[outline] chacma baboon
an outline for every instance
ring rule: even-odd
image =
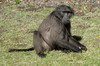
[[[82,52],[82,50],[87,50],[87,48],[83,45],[77,41],[77,40],[72,37],[70,29],[71,29],[70,20],[70,19],[74,13],[73,9],[68,6],[64,5],[61,5],[59,6],[45,19],[43,21],[40,25],[38,30],[36,31],[34,31],[34,48],[36,52],[40,57],[44,57],[45,56],[44,51],[46,50],[50,50],[48,51],[53,50],[60,49],[69,50],[75,52]],[[33,50],[33,48],[28,49],[24,50],[26,49],[11,49],[8,51],[22,51],[26,50],[25,51],[29,50]]]

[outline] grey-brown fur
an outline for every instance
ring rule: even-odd
[[[47,50],[52,50],[57,49],[61,50],[59,49],[69,50],[75,52],[82,52],[82,50],[86,50],[86,47],[78,42],[77,40],[72,37],[71,33],[71,29],[70,18],[74,15],[74,11],[68,6],[64,5],[61,5],[59,6],[45,19],[43,21],[40,25],[37,31],[34,31],[34,48],[36,52],[40,57],[44,57],[45,56],[44,51]]]

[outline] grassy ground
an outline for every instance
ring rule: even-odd
[[[33,39],[33,34],[31,32],[36,29],[37,29],[39,25],[42,21],[52,10],[53,9],[45,9],[40,11],[40,12],[25,11],[21,11],[17,10],[13,5],[13,7],[9,7],[4,9],[0,9],[0,66],[100,66],[100,32],[100,13],[98,12],[92,13],[88,13],[84,16],[77,16],[73,17],[71,21],[72,21],[72,31],[73,35],[77,35],[82,37],[81,43],[87,46],[88,50],[86,52],[80,53],[72,53],[74,52],[68,53],[64,53],[60,51],[51,51],[51,52],[47,54],[46,58],[41,59],[41,58],[36,55],[35,51],[23,52],[17,52],[9,53],[8,50],[10,48],[28,48],[32,46]]]

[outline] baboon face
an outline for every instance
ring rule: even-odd
[[[56,16],[60,19],[61,19],[61,20],[64,24],[68,23],[68,22],[73,15],[74,15],[74,11],[71,7],[63,5],[61,5],[57,7],[54,11],[56,12]]]

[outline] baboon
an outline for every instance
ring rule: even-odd
[[[46,17],[40,25],[38,29],[39,30],[34,31],[34,48],[25,49],[11,49],[9,50],[10,52],[15,51],[22,51],[26,50],[25,51],[29,50],[33,50],[34,49],[39,56],[41,57],[45,57],[46,55],[44,53],[45,50],[50,50],[48,51],[55,50],[59,50],[57,49],[61,50],[59,49],[63,50],[62,49],[71,51],[76,52],[82,52],[82,50],[87,50],[87,48],[76,40],[76,39],[73,38],[71,34],[71,28],[70,19],[74,14],[74,12],[72,8],[68,6],[64,5],[62,5],[58,6],[53,12],[52,11],[50,15]]]

